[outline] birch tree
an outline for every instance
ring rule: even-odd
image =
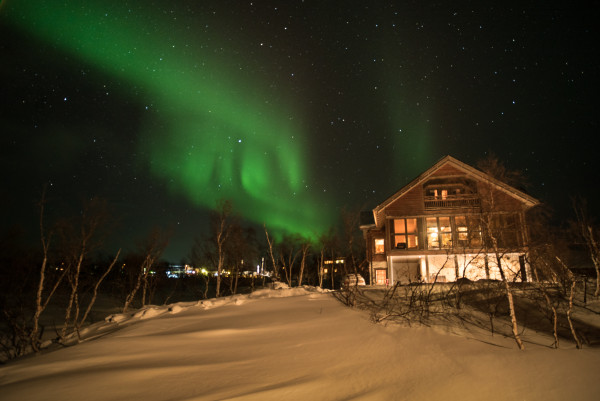
[[[211,243],[214,248],[217,271],[216,290],[216,298],[221,295],[222,272],[225,265],[226,255],[226,244],[231,234],[233,222],[233,208],[231,202],[228,200],[221,200],[217,202],[216,209],[211,212],[210,217],[210,234],[207,240]]]
[[[275,255],[274,242],[273,238],[269,235],[267,228],[265,224],[263,224],[263,226],[267,242],[269,256],[271,260],[273,268],[274,276],[276,279],[280,279],[280,275],[277,261],[278,257],[278,256]]]
[[[82,268],[85,260],[91,251],[97,247],[100,241],[97,237],[101,228],[107,221],[108,217],[106,201],[97,198],[93,198],[89,201],[84,203],[80,216],[72,221],[64,221],[61,227],[62,246],[64,247],[64,252],[65,268],[70,290],[70,294],[65,313],[64,324],[60,334],[60,338],[64,338],[69,330],[69,327],[79,320],[80,304],[80,280]]]
[[[524,350],[524,344],[520,337],[515,309],[513,290],[512,290],[503,260],[503,256],[507,249],[506,244],[501,242],[502,231],[506,229],[500,222],[500,213],[505,212],[520,212],[520,210],[511,210],[510,206],[501,201],[496,186],[493,182],[482,183],[479,188],[481,204],[481,223],[486,245],[486,251],[491,252],[495,260],[503,285],[508,303],[513,337],[519,349]],[[509,184],[514,184],[521,174],[507,170],[495,156],[490,156],[486,159],[481,161],[478,165],[480,169],[493,179]]]
[[[597,229],[592,224],[587,211],[587,206],[585,200],[579,199],[573,199],[573,208],[575,212],[577,220],[576,223],[579,234],[583,240],[589,252],[591,260],[594,266],[596,273],[596,282],[594,294],[594,298],[600,296],[600,248],[598,244],[598,236]]]
[[[286,280],[289,286],[292,286],[293,269],[298,257],[301,252],[301,238],[297,235],[285,235],[277,245],[279,257]]]
[[[36,352],[40,351],[41,339],[41,334],[39,320],[42,313],[46,308],[63,279],[67,271],[63,270],[53,282],[49,280],[47,271],[49,259],[49,252],[51,240],[53,235],[52,231],[46,232],[44,221],[44,216],[46,199],[45,198],[46,191],[44,188],[39,206],[40,213],[39,220],[40,237],[42,248],[42,260],[40,268],[36,294],[34,314],[32,320],[32,327],[29,334],[32,349]],[[44,291],[46,290],[46,286],[50,286],[50,290],[44,295]]]
[[[319,285],[322,289],[325,278],[326,261],[328,260],[332,261],[331,270],[331,276],[332,290],[334,287],[334,275],[335,257],[337,250],[338,246],[338,239],[334,230],[330,229],[327,233],[320,235],[318,242],[320,250],[319,265]]]
[[[148,277],[151,273],[153,267],[157,261],[158,261],[168,244],[170,235],[158,229],[154,229],[145,240],[141,243],[140,248],[139,255],[141,258],[138,262],[137,273],[135,278],[135,282],[132,289],[126,297],[123,309],[124,314],[132,304],[135,297],[142,285],[146,288],[148,281]],[[144,303],[144,297],[142,297],[142,306]]]
[[[112,261],[100,277],[96,281],[94,285],[92,294],[91,298],[83,315],[80,319],[75,319],[74,326],[78,339],[81,340],[80,334],[81,326],[86,320],[97,298],[99,288],[102,283],[111,271],[115,265],[121,253],[121,249],[120,248]]]
[[[307,258],[309,254],[310,249],[312,245],[309,239],[303,239],[301,243],[300,250],[301,254],[300,267],[298,275],[298,285],[301,286],[302,284],[304,274],[306,266]]]

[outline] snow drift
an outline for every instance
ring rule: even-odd
[[[151,306],[126,314],[114,314],[84,330],[82,343],[14,361],[0,368],[0,392],[2,400],[219,400],[223,399],[264,400],[507,400],[596,400],[600,390],[596,369],[600,360],[598,349],[553,349],[530,342],[525,352],[517,350],[513,340],[496,336],[490,339],[482,332],[467,338],[424,327],[414,328],[371,324],[367,313],[347,308],[328,293],[307,287],[263,290],[247,295],[164,306]]]

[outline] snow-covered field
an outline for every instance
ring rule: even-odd
[[[483,332],[472,332],[459,336],[438,329],[378,325],[371,323],[366,312],[345,307],[329,293],[323,293],[313,288],[286,288],[195,303],[182,303],[158,307],[149,307],[124,315],[113,315],[85,330],[83,343],[10,362],[0,368],[0,400],[235,400],[596,400],[600,399],[600,350],[593,348],[578,350],[563,342],[558,351],[539,344],[552,343],[548,338],[527,337],[526,351],[517,350],[513,340]]]

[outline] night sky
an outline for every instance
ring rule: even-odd
[[[35,233],[38,201],[44,185],[48,185],[48,217],[77,213],[83,199],[98,196],[108,199],[119,223],[108,247],[129,249],[154,226],[170,227],[174,233],[165,257],[176,262],[187,255],[194,238],[207,230],[207,212],[220,199],[231,199],[235,210],[251,222],[267,225],[276,231],[315,236],[338,221],[341,209],[373,208],[448,153],[472,166],[492,151],[508,168],[522,171],[528,180],[527,192],[567,217],[571,195],[585,196],[594,210],[599,206],[597,145],[590,144],[598,135],[598,7],[546,1],[523,2],[333,1],[83,1],[3,0],[0,7],[0,114],[3,228],[16,223]]]

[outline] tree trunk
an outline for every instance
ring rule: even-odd
[[[142,307],[146,305],[147,303],[146,299],[148,290],[148,284],[147,275],[144,275],[143,282],[141,302]]]
[[[321,257],[319,263],[319,272],[318,270],[319,286],[321,288],[323,288],[323,278],[324,258],[324,251],[322,248],[321,253]]]
[[[578,337],[572,321],[571,314],[572,316],[573,302],[574,292],[576,284],[576,281],[573,280],[571,284],[570,290],[569,303],[569,307],[566,313],[570,328],[574,341],[575,339],[577,349],[581,349],[582,348],[582,344],[579,338]]]
[[[123,313],[125,313],[133,301],[134,298],[141,285],[142,281],[149,271],[150,266],[154,263],[150,260],[151,256],[149,254],[141,265],[136,284],[134,288],[131,292],[126,298],[125,304],[123,309]]]
[[[554,334],[554,348],[557,349],[559,348],[559,339],[557,331],[558,325],[558,316],[556,308],[551,301],[548,293],[543,282],[540,279],[537,269],[534,265],[532,269],[535,276],[537,286],[543,294],[547,307],[552,310],[553,336]]]
[[[591,258],[593,262],[595,268],[596,274],[596,286],[594,296],[597,297],[600,295],[600,251],[598,248],[598,246],[593,234],[593,230],[591,226],[587,226],[588,234],[588,241],[591,253]]]
[[[307,242],[302,245],[302,257],[300,266],[300,270],[298,278],[298,286],[302,285],[303,278],[303,274],[305,269],[306,262],[306,258],[310,247],[310,243]]]
[[[233,291],[234,296],[237,292],[239,276],[239,270],[236,269],[235,276],[235,281]]]
[[[209,287],[210,281],[210,276],[207,272],[207,275],[203,278],[205,285],[203,295],[203,299],[207,299]]]
[[[39,328],[39,319],[41,314],[44,309],[42,305],[42,299],[45,280],[45,275],[47,263],[47,249],[45,244],[44,247],[44,255],[42,265],[40,271],[40,277],[36,299],[36,310],[34,314],[33,321],[33,326],[30,337],[31,337],[31,343],[32,347],[35,352],[39,351],[39,340],[38,336]]]
[[[75,327],[77,334],[79,340],[81,340],[80,335],[80,329],[82,325],[86,320],[95,302],[97,297],[98,289],[100,285],[110,272],[116,263],[120,254],[121,249],[119,249],[115,257],[107,269],[100,278],[99,278],[94,287],[92,297],[81,319],[77,321]]]
[[[505,291],[509,306],[510,317],[513,336],[520,350],[522,350],[525,348],[523,343],[518,332],[518,327],[515,310],[514,303],[513,294],[506,276],[504,273],[502,265],[502,259],[499,254],[497,249],[496,242],[495,238],[492,238],[494,245],[498,267],[501,277],[505,287]]]
[[[217,272],[216,293],[216,297],[217,299],[220,295],[221,277],[222,273],[223,261],[223,253],[222,246],[219,242],[218,247],[218,259]],[[217,240],[220,241],[220,239]]]
[[[61,331],[60,337],[64,339],[67,333],[68,327],[71,321],[71,313],[73,305],[77,303],[79,279],[83,258],[85,251],[85,244],[80,253],[75,267],[74,276],[69,281],[71,285],[71,292],[68,304],[66,309],[64,325]]]
[[[300,268],[300,270],[298,276],[298,286],[302,286],[303,276],[304,271],[305,267],[305,257],[304,255],[301,261]]]
[[[270,257],[272,261],[273,269],[275,278],[279,280],[279,274],[277,264],[275,260],[274,254],[273,251],[273,244],[269,236],[268,232],[266,228],[266,225],[263,225],[268,245],[269,253]]]
[[[571,318],[573,306],[574,290],[575,290],[576,282],[575,278],[572,272],[564,262],[560,258],[556,257],[556,258],[561,265],[565,271],[571,283],[569,297],[569,306],[566,314],[569,324],[572,335],[576,343],[577,348],[580,349],[582,348],[582,344],[577,335]]]
[[[505,278],[504,281],[507,298],[509,303],[509,307],[513,334],[515,340],[520,350],[524,350],[524,345],[522,341],[518,332],[518,328],[513,298],[513,295],[508,282]]]

